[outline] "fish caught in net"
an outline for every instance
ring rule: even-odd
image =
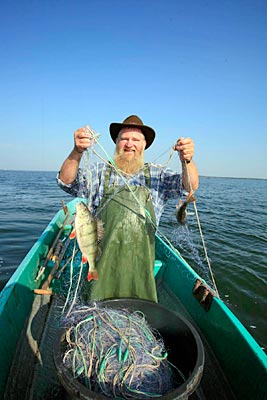
[[[145,399],[159,397],[173,390],[183,382],[182,376],[178,374],[178,369],[167,360],[167,353],[162,336],[149,326],[143,313],[139,311],[131,311],[125,308],[117,309],[96,304],[90,306],[83,305],[73,308],[72,312],[63,321],[65,333],[65,344],[64,348],[65,354],[62,355],[64,365],[72,372],[74,378],[94,392],[113,398],[130,399]]]

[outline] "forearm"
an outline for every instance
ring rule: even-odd
[[[193,160],[191,160],[189,164],[184,161],[182,161],[182,178],[183,188],[187,191],[196,190],[198,189],[199,181],[199,177],[197,168]]]
[[[74,133],[74,147],[71,153],[63,163],[60,170],[58,178],[65,184],[68,185],[74,182],[78,172],[79,166],[83,153],[94,141],[90,135],[87,128],[78,128]]]
[[[67,185],[72,183],[75,179],[77,175],[79,166],[82,156],[82,152],[80,152],[75,149],[74,149],[62,164],[59,174],[59,178],[63,183]]]

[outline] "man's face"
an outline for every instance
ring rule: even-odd
[[[119,169],[126,173],[131,174],[138,172],[144,165],[144,151],[146,144],[144,136],[142,132],[139,128],[131,127],[126,127],[121,130],[118,136],[116,143],[116,149],[114,157],[114,161]]]
[[[134,159],[137,155],[137,157],[143,155],[144,150],[146,145],[146,141],[142,132],[139,128],[133,127],[124,127],[120,132],[116,144],[116,149],[118,154],[125,156],[125,159],[129,160]]]

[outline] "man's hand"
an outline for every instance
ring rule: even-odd
[[[79,153],[83,153],[88,147],[92,146],[95,141],[89,131],[86,127],[85,127],[77,129],[74,133],[74,151],[75,151]]]
[[[191,161],[192,158],[194,154],[194,143],[192,139],[190,138],[179,138],[174,146],[174,150],[179,152],[179,156],[181,161]]]

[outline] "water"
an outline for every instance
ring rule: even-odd
[[[70,197],[59,189],[56,183],[55,172],[6,171],[5,171],[0,171],[0,235],[1,239],[0,246],[0,285],[3,286],[4,282],[9,278],[55,214],[61,206],[61,200],[69,201]]]
[[[197,192],[197,207],[206,246],[212,269],[220,296],[258,342],[266,351],[267,345],[267,330],[266,326],[267,304],[266,288],[267,278],[267,214],[265,203],[267,196],[267,180],[218,178],[200,177],[200,189]],[[0,210],[0,283],[1,287],[5,284],[61,205],[62,200],[68,202],[71,198],[57,187],[55,179],[56,172],[0,171],[0,191],[1,195]],[[178,248],[183,255],[202,277],[209,281],[208,269],[192,203],[188,207],[187,227],[178,226],[175,217],[175,207],[176,203],[172,201],[167,206],[161,220],[160,229]]]

